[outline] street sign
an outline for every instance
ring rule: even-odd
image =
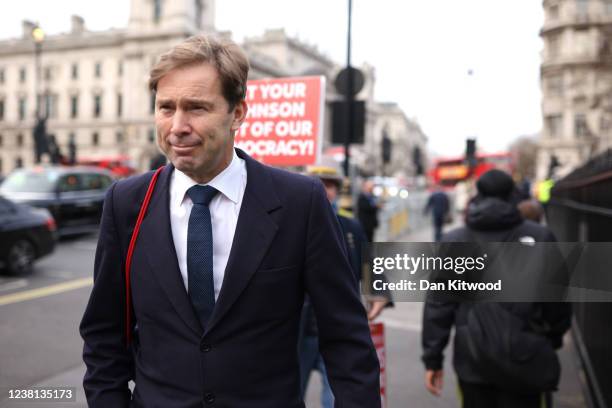
[[[349,68],[343,68],[337,76],[335,82],[335,86],[338,92],[343,95],[347,95],[348,91],[349,82]],[[359,93],[362,90],[365,83],[365,78],[363,74],[359,69],[353,67],[349,67],[352,72],[353,79],[353,83],[352,94],[355,95]]]

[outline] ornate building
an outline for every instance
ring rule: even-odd
[[[541,70],[543,129],[539,143],[537,177],[546,178],[553,167],[555,176],[563,176],[595,154],[612,146],[612,0],[544,0],[545,21],[541,33],[544,43]]]

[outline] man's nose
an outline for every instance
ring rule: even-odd
[[[183,110],[177,109],[174,114],[172,119],[172,123],[171,132],[176,135],[189,134],[191,133],[191,127],[189,123],[189,119],[187,114]]]

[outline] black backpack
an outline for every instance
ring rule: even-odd
[[[467,324],[460,329],[468,347],[471,360],[480,373],[499,388],[520,393],[530,393],[556,390],[560,379],[560,364],[554,347],[538,324],[530,318],[534,313],[516,313],[512,306],[518,304],[490,302],[491,303],[478,303],[471,306],[467,313]],[[503,239],[504,243],[518,241],[519,225],[508,232]],[[468,235],[473,242],[482,242],[474,233],[468,229]],[[521,304],[533,311],[534,304]]]
[[[467,313],[467,324],[463,328],[463,335],[466,340],[471,358],[475,366],[487,379],[500,388],[512,391],[530,393],[556,390],[560,376],[560,364],[556,353],[549,339],[543,334],[538,332],[522,317],[518,316],[504,303],[475,303]]]

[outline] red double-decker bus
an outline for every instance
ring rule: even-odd
[[[495,168],[502,170],[512,174],[514,165],[513,155],[507,152],[499,153],[477,153],[476,158],[476,164],[471,171],[465,157],[464,156],[448,158],[440,158],[435,161],[435,165],[429,172],[430,182],[448,187],[453,187],[458,183],[470,179],[477,179],[480,175],[489,170]]]

